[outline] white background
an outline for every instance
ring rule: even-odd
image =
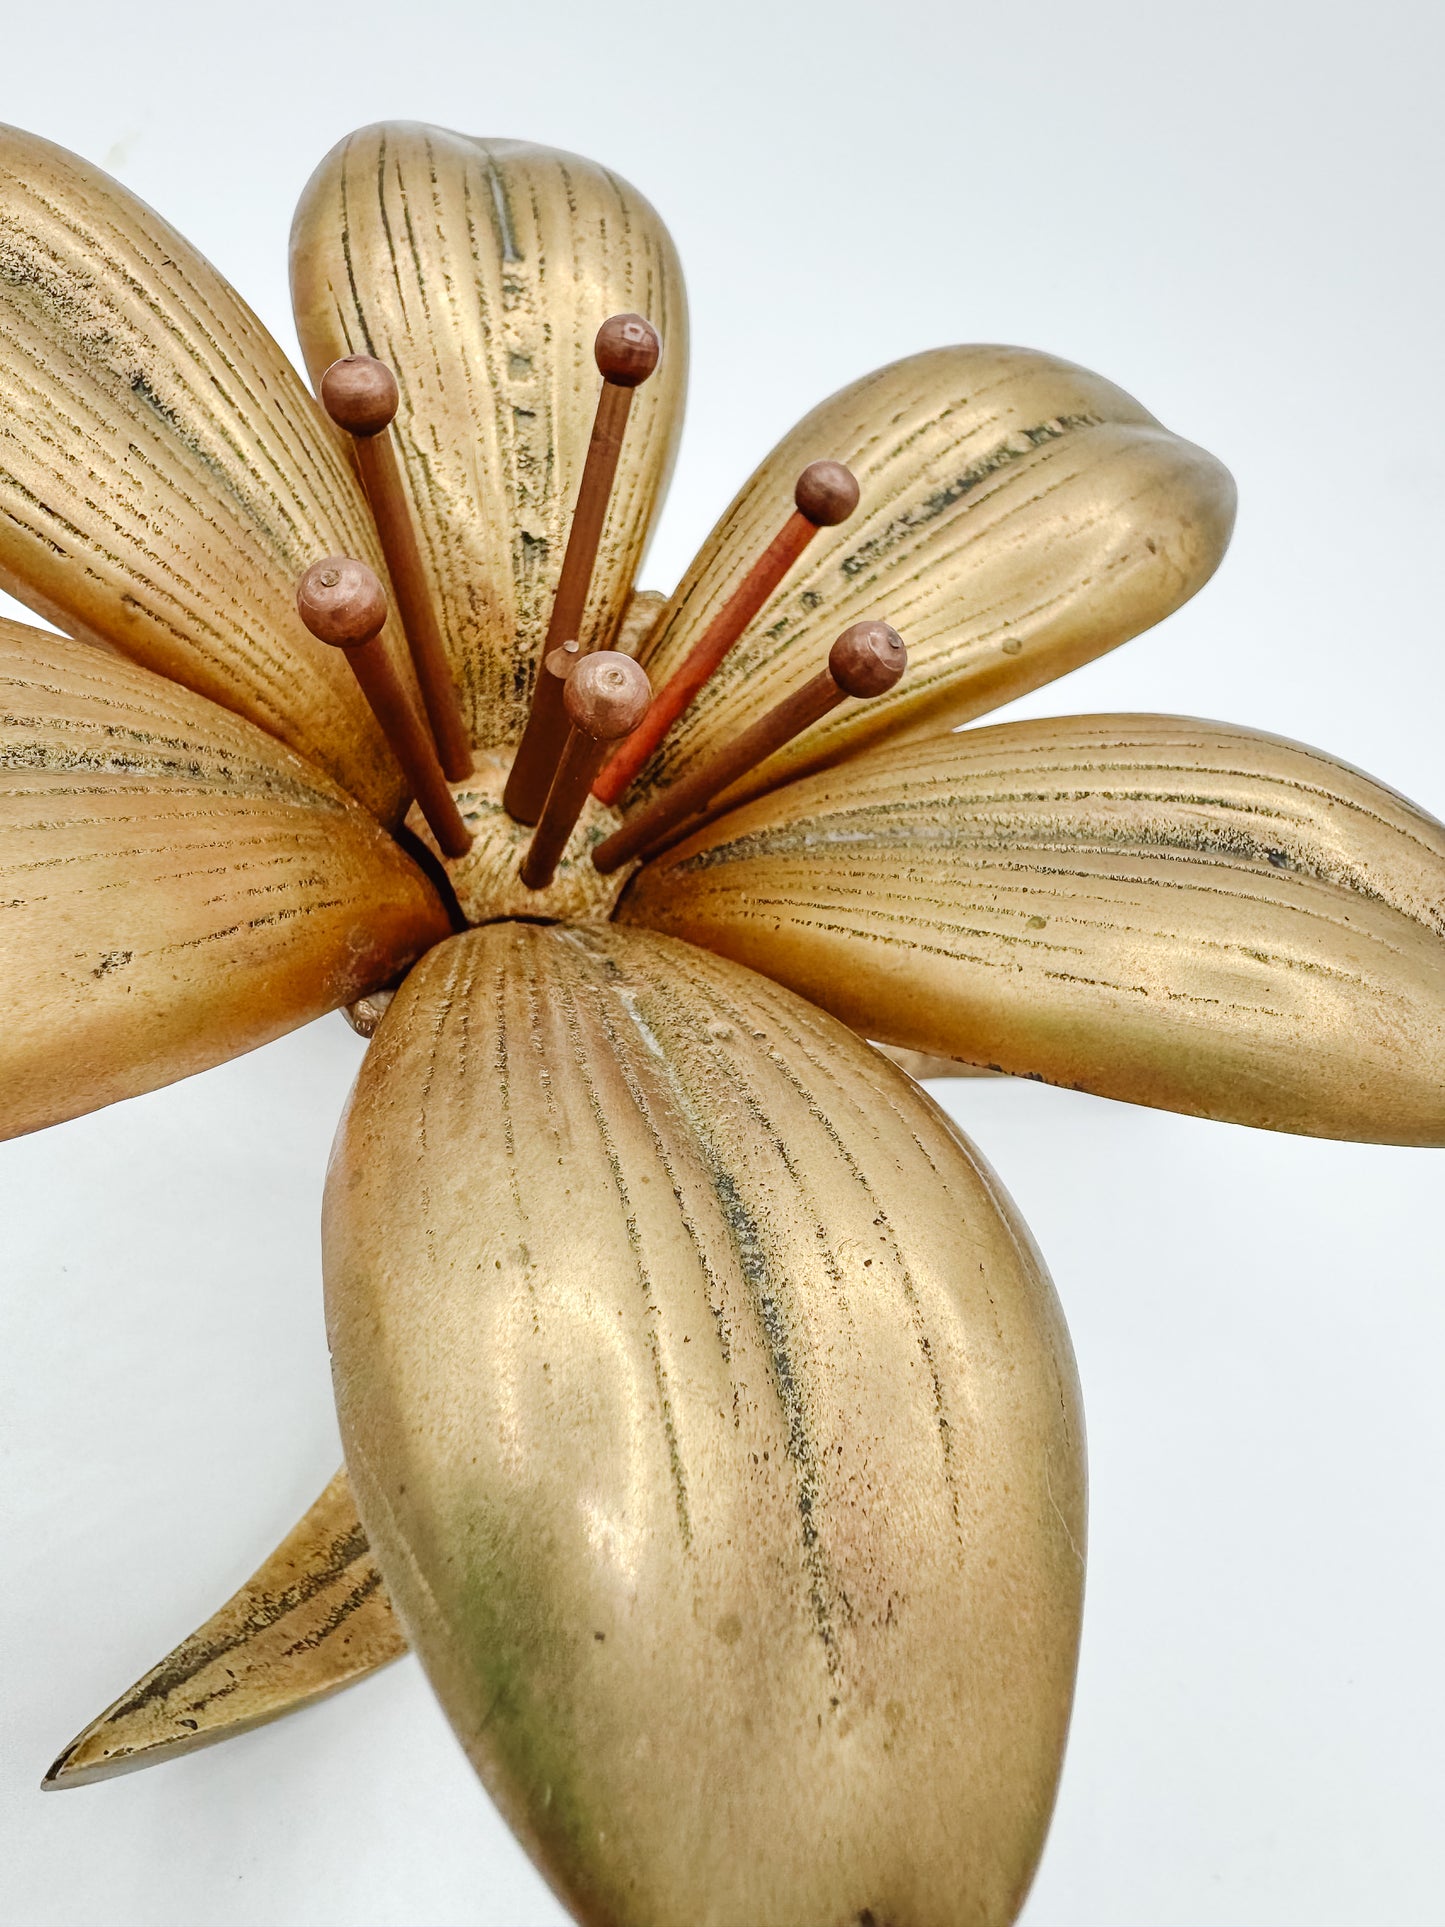
[[[651,196],[678,237],[695,303],[694,393],[677,483],[645,579],[668,587],[744,472],[806,406],[870,366],[948,339],[1020,341],[1097,367],[1232,465],[1241,486],[1239,535],[1216,583],[1162,628],[1018,709],[1137,709],[1227,717],[1321,744],[1445,813],[1441,647],[1441,15],[1435,2],[989,5],[604,4],[208,7],[72,2],[8,10],[0,113],[104,163],[196,240],[290,344],[284,253],[291,206],[312,165],[353,124],[399,115],[567,146],[608,161]],[[935,1087],[1004,1175],[1048,1254],[1078,1349],[1091,1430],[1092,1567],[1078,1706],[1057,1819],[1025,1927],[1425,1927],[1441,1920],[1443,1293],[1439,1155],[1276,1138],[1004,1081]],[[44,1798],[35,1785],[59,1745],[227,1595],[317,1492],[337,1461],[319,1302],[317,1210],[325,1153],[361,1047],[336,1016],[245,1061],[0,1150],[4,1583],[0,1590],[0,1918],[19,1927],[540,1927],[562,1916],[479,1793],[410,1660],[311,1714],[149,1774]]]

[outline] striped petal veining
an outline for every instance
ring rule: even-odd
[[[260,729],[184,688],[88,643],[0,622],[0,979],[6,989],[0,1033],[0,1137],[32,1130],[169,1082],[244,1052],[384,983],[450,927],[430,886],[413,862],[337,784]]]
[[[580,1921],[672,1927],[886,1921],[893,1927],[999,1927],[1015,1918],[1047,1825],[1070,1702],[1082,1579],[1082,1439],[1070,1348],[1041,1261],[998,1184],[931,1100],[868,1045],[784,990],[690,946],[612,927],[502,924],[439,945],[408,977],[371,1044],[333,1158],[323,1219],[328,1321],[346,1456],[359,1507],[398,1612],[465,1746],[507,1817]]]
[[[958,346],[930,351],[882,368],[823,401],[760,463],[703,545],[642,656],[655,682],[668,675],[790,510],[795,476],[812,459],[847,462],[862,485],[860,507],[849,522],[821,531],[643,773],[642,788],[674,780],[824,663],[831,641],[854,620],[878,617],[896,626],[909,646],[909,672],[893,691],[866,704],[847,705],[805,732],[738,789],[747,795],[885,735],[928,733],[967,720],[1071,670],[1163,619],[1204,584],[1223,556],[1233,522],[1234,488],[1226,469],[1203,450],[1169,432],[1135,400],[1101,377],[1051,356],[1015,348]]]
[[[217,1613],[124,1693],[64,1749],[42,1783],[48,1790],[75,1787],[176,1758],[259,1726],[319,1700],[401,1656],[408,1649],[368,1546],[343,1470],[336,1475],[313,1506],[262,1565]]]
[[[671,240],[649,203],[617,175],[585,159],[521,141],[478,139],[418,123],[386,123],[353,132],[326,157],[305,190],[292,231],[292,285],[298,332],[314,377],[339,355],[369,351],[396,369],[402,396],[395,428],[422,552],[477,749],[509,746],[519,737],[551,607],[600,387],[592,346],[600,323],[614,312],[641,311],[663,336],[662,364],[636,393],[582,628],[584,647],[608,641],[623,618],[650,523],[668,481],[680,426],[687,365],[687,317],[681,272]]]
[[[98,168],[33,135],[0,129],[0,585],[68,633],[103,638],[144,664],[247,716],[325,770],[376,813],[391,820],[403,803],[403,781],[340,654],[310,638],[294,610],[295,583],[312,561],[342,550],[379,565],[370,519],[351,471],[302,383],[264,327],[212,267],[156,214]]]
[[[1398,795],[1317,752],[1255,732],[1180,718],[1121,715],[1016,723],[876,749],[727,815],[642,869],[618,911],[624,919],[687,937],[776,977],[873,1038],[1144,1104],[1303,1133],[1401,1143],[1445,1143],[1445,828]]]

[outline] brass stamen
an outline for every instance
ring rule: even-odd
[[[643,724],[607,761],[593,791],[599,801],[612,805],[622,796],[669,729],[711,677],[821,527],[839,524],[852,513],[859,499],[859,487],[850,470],[835,461],[820,461],[807,465],[796,483],[794,512],[746,575],[671,677],[658,692]]]
[[[661,351],[657,332],[640,315],[624,314],[611,317],[597,334],[595,353],[603,384],[543,650],[544,661],[559,646],[578,637],[635,388],[654,371]],[[562,701],[562,684],[539,672],[527,725],[503,794],[506,811],[519,823],[536,823],[542,813],[567,738],[568,722]]]
[[[537,826],[519,872],[529,889],[540,890],[550,884],[588,796],[589,789],[609,745],[634,728],[645,712],[652,692],[645,671],[630,657],[615,651],[598,651],[582,657],[559,687],[563,692],[563,708],[570,727],[562,755]]]
[[[473,753],[432,598],[428,592],[415,531],[404,493],[398,458],[390,430],[400,396],[393,371],[371,356],[357,353],[332,363],[321,377],[320,398],[330,418],[353,438],[361,480],[372,510],[442,769],[449,780],[462,783],[472,773]]]
[[[412,786],[418,804],[445,855],[455,858],[467,854],[472,840],[448,788],[429,732],[416,712],[379,636],[389,614],[384,589],[374,572],[361,561],[337,555],[313,564],[302,577],[297,592],[297,610],[310,633],[322,642],[342,648],[369,705]]]
[[[834,642],[826,667],[712,756],[702,767],[665,789],[593,850],[593,865],[604,874],[651,849],[678,827],[688,824],[734,783],[849,696],[867,698],[883,694],[895,685],[906,669],[907,653],[900,636],[887,624],[869,621],[853,625]]]

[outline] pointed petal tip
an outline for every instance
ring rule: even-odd
[[[404,1639],[398,1633],[395,1647],[330,1680],[293,1696],[282,1694],[265,1707],[206,1726],[195,1720],[176,1718],[171,1729],[150,1739],[119,1739],[110,1731],[112,1721],[137,1698],[134,1688],[85,1728],[58,1756],[39,1783],[41,1792],[62,1791],[106,1781],[197,1752],[237,1737],[328,1698],[406,1651]]]
[[[210,1620],[118,1698],[62,1750],[41,1781],[42,1791],[63,1790],[108,1779],[190,1753],[255,1728],[331,1695],[402,1655],[408,1648],[357,1515],[343,1471],[250,1579]]]
[[[39,1783],[42,1792],[62,1791],[106,1781],[211,1745],[262,1722],[255,1719],[208,1732],[180,1733],[149,1745],[135,1746],[108,1740],[104,1731],[114,1709],[108,1709],[64,1748]]]
[[[83,1783],[83,1768],[78,1771],[72,1770],[72,1761],[86,1735],[80,1735],[61,1752],[40,1780],[39,1787],[42,1792],[61,1790]]]

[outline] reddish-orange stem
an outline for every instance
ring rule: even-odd
[[[641,725],[619,747],[608,760],[592,789],[595,798],[612,805],[622,796],[669,729],[711,677],[806,548],[818,526],[796,509],[778,534],[760,556],[671,677],[662,685]]]

